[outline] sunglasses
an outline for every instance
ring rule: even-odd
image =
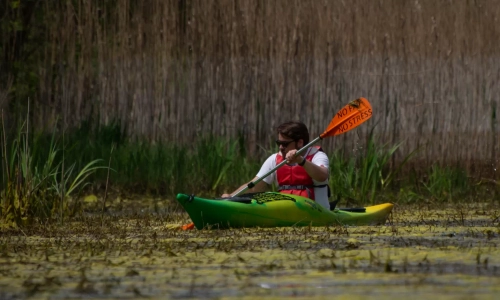
[[[280,146],[281,145],[286,148],[290,143],[294,142],[294,140],[288,141],[284,141],[276,140],[275,142],[277,146]]]

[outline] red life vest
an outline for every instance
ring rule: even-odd
[[[287,164],[278,169],[276,173],[279,189],[280,192],[289,194],[298,195],[309,198],[315,201],[314,188],[314,183],[311,177],[307,173],[304,167],[297,165],[291,166]],[[312,146],[306,154],[305,159],[312,162],[313,157],[318,151],[322,151],[321,147],[317,146]],[[276,164],[281,163],[284,159],[282,155],[279,152],[276,156]]]

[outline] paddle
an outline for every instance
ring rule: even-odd
[[[305,151],[311,146],[317,142],[327,137],[330,137],[342,134],[351,130],[358,126],[367,120],[372,116],[372,109],[370,104],[366,98],[361,97],[349,103],[339,111],[337,113],[323,133],[296,152],[296,156]],[[232,197],[236,197],[251,188],[274,172],[288,162],[284,159],[281,163],[264,175],[256,180],[250,183],[245,187],[233,194]]]

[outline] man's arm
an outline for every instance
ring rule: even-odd
[[[316,181],[321,182],[326,181],[328,178],[328,170],[327,168],[323,166],[319,166],[311,162],[306,160],[305,165],[304,163],[303,167],[311,178]]]
[[[286,158],[287,159],[289,163],[295,163],[299,164],[304,162],[303,166],[306,171],[311,178],[316,181],[321,182],[326,181],[328,178],[328,168],[324,166],[317,165],[315,164],[310,161],[305,160],[305,163],[304,160],[306,158],[301,155],[295,157],[296,150],[292,150],[287,153]]]
[[[246,192],[251,193],[263,192],[268,190],[269,186],[265,181],[260,181],[253,187],[247,190]],[[222,197],[224,198],[231,197],[237,192],[246,187],[247,187],[250,182],[244,184],[230,194],[223,194]],[[251,182],[255,181],[256,180],[260,178],[256,176]]]

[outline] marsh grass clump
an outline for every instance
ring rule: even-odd
[[[87,126],[60,134],[55,131],[50,135],[29,131],[29,123],[20,125],[16,136],[7,136],[4,129],[2,136],[2,205],[1,214],[4,226],[15,226],[32,222],[34,218],[45,220],[67,216],[73,216],[82,211],[82,203],[78,199],[81,191],[94,192],[102,191],[110,183],[114,188],[136,194],[174,195],[179,191],[201,191],[208,196],[220,195],[222,187],[229,184],[238,184],[241,177],[251,177],[258,165],[247,159],[241,157],[237,142],[229,143],[212,137],[200,138],[189,148],[176,145],[167,145],[162,143],[150,144],[123,140],[118,125],[93,129]],[[104,160],[94,157],[103,157],[110,160],[108,166],[103,165]],[[106,208],[103,203],[102,210]]]
[[[15,136],[7,136],[2,117],[2,132],[1,137],[2,147],[2,185],[0,215],[2,227],[14,227],[31,223],[34,219],[49,220],[58,217],[61,221],[64,215],[74,214],[75,202],[70,203],[71,197],[87,184],[87,178],[98,169],[101,168],[99,159],[92,160],[81,168],[77,169],[76,162],[68,163],[64,157],[64,145],[60,148],[53,132],[47,147],[42,147],[45,136],[30,132],[30,127],[28,121],[24,122],[19,126]]]
[[[332,175],[330,179],[330,183],[334,192],[348,199],[356,199],[362,203],[369,203],[373,204],[378,193],[383,191],[389,188],[394,180],[401,172],[406,163],[417,153],[416,149],[409,154],[396,166],[391,166],[391,159],[402,143],[391,146],[388,144],[378,145],[372,130],[368,138],[365,150],[361,155],[351,156],[346,157],[346,154],[341,151],[334,151],[330,160],[330,172]]]
[[[241,177],[252,178],[257,171],[259,166],[257,161],[245,157],[239,141],[229,141],[213,136],[197,136],[188,146],[160,141],[152,143],[147,141],[126,139],[122,134],[122,129],[117,122],[101,128],[91,128],[84,126],[74,131],[72,135],[66,138],[78,151],[68,154],[68,161],[77,161],[80,166],[85,161],[81,158],[89,160],[95,157],[110,158],[110,172],[106,169],[97,171],[92,177],[94,181],[93,192],[103,191],[103,186],[109,175],[109,184],[125,193],[145,195],[161,195],[173,198],[180,191],[201,193],[206,196],[220,195],[226,186],[240,184]]]
[[[472,186],[465,171],[461,169],[448,167],[432,166],[429,171],[427,178],[422,181],[422,183],[425,188],[426,194],[433,200],[438,202],[449,201],[462,197],[472,190]]]

